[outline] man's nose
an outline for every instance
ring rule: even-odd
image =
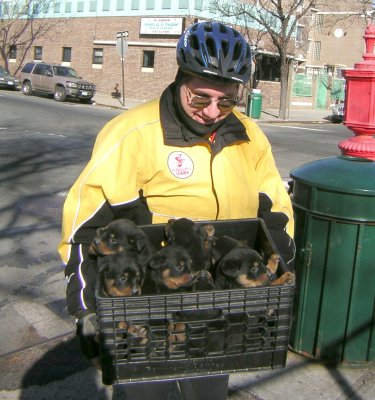
[[[203,113],[206,118],[214,119],[218,117],[220,115],[221,111],[218,106],[217,101],[212,101],[208,106],[203,109]]]

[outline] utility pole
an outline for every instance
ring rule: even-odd
[[[123,31],[121,32],[117,32],[117,35],[116,48],[121,58],[122,72],[122,106],[125,107],[125,86],[124,67],[124,59],[128,48],[128,44],[126,40],[127,36],[128,38],[129,32],[127,31]]]

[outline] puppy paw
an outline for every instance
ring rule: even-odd
[[[272,254],[268,259],[267,266],[266,266],[269,273],[273,275],[276,274],[280,260],[280,256],[277,254]]]
[[[279,277],[279,278],[271,282],[272,287],[273,286],[278,285],[292,286],[295,285],[296,280],[295,275],[294,273],[290,272],[285,272],[284,274]]]

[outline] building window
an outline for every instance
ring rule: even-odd
[[[84,1],[78,1],[77,6],[77,12],[83,12],[84,10]]]
[[[195,4],[194,8],[197,10],[203,10],[203,0],[195,0]]]
[[[65,2],[65,13],[71,13],[72,8],[72,4],[71,2],[67,2],[66,4]]]
[[[146,0],[146,8],[147,10],[151,10],[155,9],[155,1],[153,0]]]
[[[97,8],[97,1],[95,0],[91,0],[89,4],[89,11],[92,12],[96,12]]]
[[[54,5],[54,13],[60,13],[60,9],[61,3],[59,2],[55,2]]]
[[[117,0],[117,4],[116,9],[118,11],[123,11],[124,9],[124,0]]]
[[[15,45],[10,45],[9,48],[9,59],[16,59],[17,57],[17,46]]]
[[[179,9],[188,9],[189,5],[189,4],[188,0],[179,0]]]
[[[131,9],[134,10],[139,10],[139,0],[132,0],[131,3]]]
[[[315,16],[315,29],[317,33],[321,33],[322,32],[323,24],[323,16],[322,14],[318,14],[316,15]]]
[[[320,60],[321,50],[321,42],[319,41],[314,41],[313,46],[313,59],[314,61],[318,61]]]
[[[153,68],[154,66],[154,60],[155,52],[146,50],[147,51],[143,51],[143,62],[142,67],[147,68]]]
[[[162,9],[171,9],[171,0],[162,0]]]
[[[209,12],[212,13],[216,13],[217,9],[216,7],[216,3],[215,0],[210,0],[208,7],[209,8]]]
[[[92,63],[95,64],[103,64],[103,48],[94,48],[93,51],[93,56]]]
[[[110,0],[103,0],[103,4],[102,9],[104,11],[109,11],[110,9]]]
[[[40,60],[38,61],[42,60],[42,46],[35,46],[34,49],[34,60]]]
[[[71,62],[71,55],[72,51],[71,47],[63,47],[62,60],[64,62]]]
[[[278,57],[266,55],[263,54],[257,58],[255,74],[257,80],[270,81],[280,81],[281,74],[280,63],[280,58]]]

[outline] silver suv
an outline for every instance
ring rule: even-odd
[[[21,71],[20,75],[20,79],[22,86],[22,90],[25,95],[30,95],[34,92],[50,94],[53,94],[55,100],[62,102],[68,97],[77,98],[83,103],[89,103],[94,95],[96,89],[94,84],[83,80],[73,68],[57,64],[37,62],[39,63],[30,62],[25,65]]]

